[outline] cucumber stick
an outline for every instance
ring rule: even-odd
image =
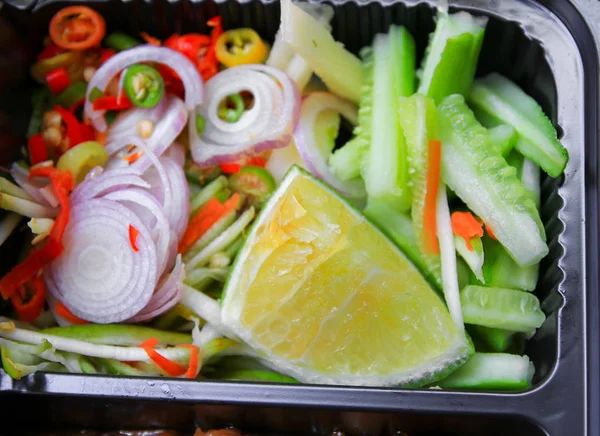
[[[539,275],[539,263],[523,267],[519,266],[515,262],[501,245],[490,238],[484,238],[484,249],[487,260],[484,264],[483,270],[484,280],[477,279],[490,286],[528,291],[535,291]],[[517,176],[522,182],[534,202],[539,209],[541,197],[540,180],[540,167],[517,152],[513,150],[507,158],[509,164],[517,170]]]
[[[298,54],[306,60],[308,67],[316,73],[333,93],[356,103],[360,101],[360,92],[364,79],[364,70],[360,59],[348,51],[335,41],[329,31],[323,24],[289,0],[281,0],[281,26],[280,30],[282,39]]]
[[[421,69],[418,93],[432,97],[436,103],[440,103],[444,97],[455,94],[467,95],[472,84],[488,18],[476,18],[466,12],[461,12],[449,15],[440,11],[435,31],[430,36],[430,40]]]
[[[443,388],[474,389],[478,389],[487,390],[487,389],[512,391],[523,390],[531,387],[534,370],[534,366],[527,356],[522,356],[500,353],[476,353],[471,359],[447,378],[439,382],[439,386]]]
[[[537,284],[539,273],[539,263],[525,267],[521,267],[515,263],[502,246],[498,242],[486,237],[484,241],[485,262],[483,268],[484,283],[489,286],[512,289],[530,292],[535,290]]]
[[[429,275],[433,277],[438,288],[442,287],[442,279],[440,255],[428,252],[426,246],[424,230],[425,208],[425,199],[427,192],[427,176],[429,169],[429,148],[428,144],[430,140],[438,139],[437,116],[435,104],[432,98],[416,94],[410,97],[400,99],[399,108],[399,116],[407,147],[408,155],[409,172],[411,176],[412,200],[411,216],[416,240],[423,262],[426,266]]]
[[[109,324],[110,325],[88,324],[82,325],[74,325],[63,327],[55,327],[42,330],[39,333],[66,338],[76,339],[94,344],[99,344],[129,346],[136,346],[148,339],[155,338],[162,344],[176,345],[190,343],[192,337],[186,333],[164,331],[148,327],[133,325]]]
[[[517,176],[520,180],[531,196],[538,209],[540,208],[541,198],[541,191],[540,184],[541,178],[539,166],[515,150],[513,150],[506,158],[508,163],[516,169]]]
[[[503,352],[507,350],[512,343],[513,339],[517,333],[513,331],[475,325],[471,325],[467,328],[469,332],[481,341],[494,352]]]
[[[468,245],[463,237],[456,235],[454,235],[455,246],[458,253],[464,260],[475,275],[478,280],[485,284],[486,282],[484,278],[482,270],[484,263],[484,250],[481,238],[477,237],[471,238]]]
[[[508,79],[496,73],[492,73],[474,83],[468,98],[470,104],[476,112],[482,114],[482,119],[491,120],[512,126],[518,134],[518,139],[515,145],[517,150],[537,164],[552,177],[557,177],[562,174],[568,160],[568,153],[557,138],[556,130],[547,117],[538,103]]]
[[[516,170],[508,165],[505,159],[500,156],[492,144],[486,129],[478,123],[461,95],[453,95],[443,100],[438,107],[438,118],[440,137],[443,145],[442,162],[442,176],[445,182],[487,226],[491,227],[496,237],[519,266],[531,265],[539,262],[549,251],[545,241],[545,232],[535,204],[521,182],[516,176]]]
[[[501,124],[494,127],[489,128],[488,131],[491,140],[500,154],[505,157],[509,154],[515,145],[517,140],[518,136],[515,130],[510,126],[505,124]]]
[[[335,175],[340,179],[346,181],[360,177],[361,164],[365,149],[364,142],[358,137],[354,137],[343,146],[332,153],[329,159],[329,165]]]
[[[533,329],[540,328],[546,317],[540,308],[539,300],[532,294],[516,290],[476,286],[470,285],[461,291],[460,297],[463,315],[465,323],[519,332],[528,333]]]
[[[369,199],[386,202],[400,211],[407,211],[411,205],[407,149],[398,116],[399,98],[413,94],[415,85],[415,43],[409,32],[403,27],[391,26],[388,34],[376,34],[371,52],[367,56],[368,80],[363,90],[359,113],[359,124],[356,133],[369,146],[365,162],[361,170]]]

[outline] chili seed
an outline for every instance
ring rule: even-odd
[[[141,120],[137,123],[136,128],[139,135],[139,136],[145,139],[149,138],[152,134],[154,129],[154,123],[150,120]]]

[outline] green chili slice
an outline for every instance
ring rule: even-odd
[[[71,108],[74,105],[81,100],[85,98],[87,88],[87,84],[81,80],[70,85],[63,91],[56,96],[56,102],[61,106],[67,109]]]
[[[198,135],[202,135],[205,129],[206,121],[204,117],[200,114],[196,114],[196,128]]]
[[[105,37],[103,43],[108,47],[113,49],[117,51],[123,51],[132,48],[141,44],[141,42],[127,34],[122,32],[114,32]]]
[[[230,123],[234,123],[238,121],[244,113],[245,109],[245,102],[241,94],[242,93],[237,93],[229,95],[220,102],[218,109],[218,116],[223,120]]]
[[[147,65],[132,65],[126,69],[124,80],[124,87],[126,95],[134,105],[142,107],[154,107],[160,100],[164,93],[164,83],[161,75],[157,70]]]
[[[90,93],[89,96],[89,101],[93,103],[97,98],[102,97],[104,96],[104,92],[98,88],[96,87],[94,87]]]

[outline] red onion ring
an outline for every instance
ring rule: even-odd
[[[157,284],[156,249],[150,233],[137,216],[126,207],[116,202],[104,199],[94,199],[73,205],[69,223],[62,239],[66,250],[46,268],[47,285],[50,293],[64,304],[76,316],[97,323],[114,323],[126,320],[138,313],[147,305]],[[135,242],[139,251],[135,252],[130,242],[129,231],[130,225],[134,226],[139,232]]]
[[[57,197],[51,184],[49,184],[39,189],[40,193],[51,207],[58,207],[59,203],[59,201]]]
[[[107,143],[113,142],[119,135],[129,136],[137,134],[137,122],[144,120],[148,120],[156,123],[161,120],[167,108],[167,98],[163,97],[156,106],[150,108],[136,107],[123,111],[118,116],[108,129],[107,136]]]
[[[306,167],[312,174],[330,185],[344,195],[355,198],[366,197],[366,191],[362,180],[343,181],[337,178],[328,166],[328,156],[320,149],[315,136],[315,125],[319,113],[325,110],[334,110],[338,112],[355,126],[358,118],[357,109],[354,105],[330,93],[317,92],[311,94],[303,100],[300,112],[300,118],[294,134],[294,141]]]
[[[49,309],[53,316],[56,322],[59,326],[64,327],[73,325],[73,323],[72,323],[61,316],[56,312],[55,308],[58,303],[58,300],[54,298],[51,294],[47,294],[46,296],[46,300],[48,303]]]
[[[176,305],[182,299],[182,284],[184,277],[184,268],[181,259],[181,255],[178,254],[175,265],[171,273],[165,277],[164,281],[159,285],[159,289],[154,294],[146,307],[135,316],[128,320],[130,322],[141,322],[146,321],[164,313]]]
[[[178,98],[173,96],[168,98],[168,104],[167,109],[160,121],[156,125],[152,134],[146,142],[147,146],[152,150],[156,156],[160,157],[171,145],[184,129],[187,123],[188,117],[188,113],[185,108],[184,103]],[[150,163],[146,157],[143,156],[131,166],[142,170],[150,166]]]
[[[120,203],[132,210],[150,231],[153,236],[157,251],[157,267],[158,275],[161,275],[167,266],[169,243],[170,245],[170,227],[166,217],[162,210],[161,206],[154,196],[143,190],[136,188],[130,188],[117,191],[108,194],[104,196],[105,199],[115,201]],[[139,206],[150,212],[150,220],[146,214],[141,213],[133,207],[135,205]]]
[[[29,171],[16,163],[15,162],[12,166],[10,173],[15,182],[33,198],[37,202],[45,206],[50,206],[50,204],[40,191],[45,185],[35,181],[29,180]]]
[[[81,184],[79,184],[71,194],[71,202],[76,203],[102,196],[110,192],[132,186],[136,186],[142,188],[149,188],[150,186],[146,181],[142,179],[140,173],[127,168],[122,169],[115,169],[107,170],[95,177],[86,178]]]
[[[184,147],[180,144],[174,142],[165,152],[164,156],[170,158],[176,162],[178,166],[182,167],[185,165],[186,153]]]
[[[114,76],[132,64],[147,62],[155,62],[164,64],[175,71],[180,78],[185,88],[185,103],[188,110],[193,110],[202,103],[204,90],[202,80],[193,63],[183,55],[171,49],[149,45],[142,45],[116,54],[103,64],[92,77],[88,85],[85,103],[85,116],[91,120],[95,128],[102,132],[106,131],[107,127],[104,117],[105,110],[94,110],[90,97],[92,90],[96,88],[104,91]]]
[[[224,70],[206,82],[207,102],[196,110],[190,117],[189,129],[190,145],[193,159],[198,165],[207,166],[234,160],[246,155],[286,146],[290,142],[292,133],[298,117],[300,98],[297,88],[291,79],[281,71],[269,66],[252,64],[235,67]],[[219,118],[218,109],[220,102],[228,96],[247,90],[254,96],[254,106],[245,112],[237,122],[229,123]],[[202,135],[198,135],[196,124],[197,113],[204,117],[205,125]]]
[[[112,143],[107,145],[105,149],[109,156],[114,154],[121,149],[132,145],[142,150],[147,162],[153,165],[153,168],[147,170],[145,165],[141,168],[134,168],[140,171],[145,171],[143,175],[144,180],[150,184],[151,192],[161,203],[167,213],[171,210],[172,195],[168,177],[162,164],[155,154],[140,137],[122,137]],[[128,168],[133,169],[136,162]],[[162,196],[158,193],[162,192]]]
[[[190,211],[189,187],[182,166],[178,165],[173,159],[165,156],[160,159],[163,164],[168,177],[172,195],[172,203],[171,208],[167,212],[171,224],[178,237],[178,241],[183,234],[188,224]]]

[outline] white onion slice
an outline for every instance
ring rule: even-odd
[[[146,321],[164,313],[174,307],[182,299],[182,284],[184,276],[184,268],[181,259],[181,255],[178,255],[173,270],[164,280],[152,297],[146,307],[135,316],[127,321],[132,322],[141,322]]]
[[[34,200],[42,205],[50,206],[49,202],[47,201],[45,197],[41,194],[40,189],[46,185],[40,183],[40,182],[29,180],[29,171],[16,163],[14,163],[11,168],[10,174],[16,183],[18,185],[30,195]]]
[[[110,200],[117,201],[132,210],[149,230],[153,236],[157,251],[157,273],[160,277],[167,266],[168,254],[170,239],[170,229],[168,220],[163,212],[160,204],[155,197],[143,190],[135,188],[116,191],[108,194],[103,198]],[[144,213],[134,206],[137,205],[151,213],[149,215]]]
[[[124,206],[116,202],[104,199],[94,199],[73,205],[69,222],[63,238],[65,249],[63,253],[49,265],[45,272],[46,281],[49,292],[58,299],[76,316],[97,323],[111,323],[120,322],[132,317],[143,309],[151,298],[157,283],[156,249],[150,233],[136,215]],[[129,230],[131,224],[140,232],[135,240],[139,251],[134,251],[130,243]]]
[[[327,165],[330,151],[322,150],[319,145],[315,136],[315,125],[319,113],[326,110],[336,110],[354,126],[357,124],[357,108],[352,104],[332,94],[319,92],[310,94],[302,103],[299,122],[294,133],[294,140],[301,157],[308,170],[316,176],[330,185],[344,195],[355,198],[366,197],[366,192],[362,180],[343,181],[337,178]]]
[[[108,129],[107,136],[107,143],[113,142],[119,135],[129,136],[137,134],[137,122],[144,120],[148,120],[156,123],[161,119],[167,108],[167,98],[163,97],[156,106],[150,108],[136,107],[123,111],[118,116]]]
[[[188,113],[182,100],[176,97],[172,96],[168,98],[168,104],[167,109],[162,118],[156,125],[152,134],[146,141],[147,145],[154,153],[158,157],[162,156],[184,129],[188,120]],[[132,166],[141,170],[146,168],[151,165],[143,155]]]
[[[105,110],[95,111],[89,97],[94,87],[104,91],[114,76],[121,71],[133,64],[148,62],[156,62],[166,65],[177,73],[185,88],[185,103],[188,110],[193,110],[203,102],[203,82],[193,63],[180,53],[165,47],[158,47],[150,45],[142,45],[116,54],[102,65],[93,76],[88,85],[85,104],[85,114],[92,122],[96,129],[103,132],[108,128],[104,116]]]
[[[115,169],[107,170],[95,177],[91,178],[87,178],[80,184],[79,184],[71,194],[71,202],[76,203],[102,196],[108,193],[124,188],[132,186],[143,188],[149,188],[150,186],[146,181],[141,178],[141,174],[128,168],[123,169]]]
[[[243,156],[285,146],[290,142],[293,129],[297,121],[300,99],[297,88],[288,76],[278,69],[264,65],[244,65],[224,70],[206,82],[206,103],[198,108],[198,113],[205,118],[205,126],[202,135],[198,135],[196,124],[196,112],[192,113],[189,124],[190,147],[194,161],[199,165],[206,166],[235,160]],[[237,122],[230,123],[223,120],[217,115],[220,102],[228,96],[243,91],[251,93],[254,100],[253,106],[243,114]]]
[[[46,300],[48,304],[50,312],[51,312],[54,319],[59,326],[64,327],[70,326],[74,324],[67,320],[58,314],[55,309],[57,304],[58,304],[58,300],[51,295],[53,294],[46,294]]]
[[[40,194],[41,194],[51,207],[58,207],[59,205],[59,201],[54,191],[54,189],[50,183],[42,188],[39,189]]]
[[[186,152],[184,147],[180,144],[174,142],[166,151],[164,155],[166,157],[168,157],[175,161],[181,168],[185,165]]]
[[[171,208],[166,211],[169,217],[170,222],[177,235],[179,240],[183,234],[188,224],[190,211],[189,186],[187,182],[183,168],[172,159],[168,157],[164,157],[160,159],[165,169],[170,185],[172,196],[172,201]]]
[[[107,145],[105,149],[109,156],[115,154],[120,150],[131,145],[140,149],[144,153],[144,157],[154,166],[146,171],[146,163],[140,168],[134,168],[137,161],[128,168],[145,171],[143,175],[144,180],[149,183],[151,192],[161,203],[167,213],[171,210],[172,197],[169,179],[162,164],[156,155],[147,145],[144,140],[138,137],[121,137],[112,143]]]

